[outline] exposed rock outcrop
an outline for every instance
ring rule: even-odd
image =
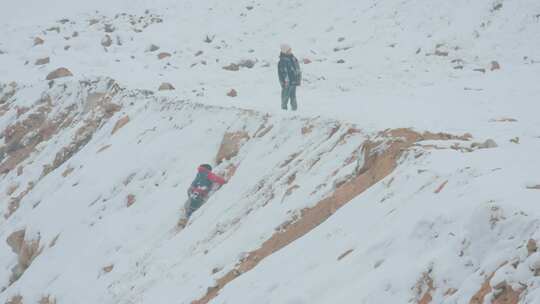
[[[0,173],[8,173],[18,167],[17,172],[19,176],[24,172],[21,163],[28,158],[39,144],[47,141],[60,131],[73,125],[81,125],[73,137],[71,142],[58,151],[52,164],[45,164],[40,179],[60,166],[70,158],[89,142],[95,132],[100,126],[103,120],[109,118],[120,109],[119,105],[110,102],[112,96],[118,92],[118,86],[111,80],[103,83],[108,88],[105,93],[89,92],[87,100],[83,104],[84,108],[80,109],[74,104],[67,106],[62,110],[53,111],[53,100],[51,96],[45,95],[31,108],[17,114],[21,118],[3,130],[5,146],[0,147]],[[24,190],[17,193],[16,197],[10,198],[7,211],[4,215],[6,218],[12,215],[19,207],[22,200],[34,187],[38,181],[29,182]],[[81,86],[91,88],[93,84],[81,81]],[[82,124],[72,124],[78,120]]]
[[[241,147],[245,141],[250,139],[249,133],[245,132],[239,131],[237,132],[228,132],[224,134],[220,147],[216,156],[216,163],[219,164],[225,160],[229,160],[237,155]]]
[[[429,304],[431,303],[433,298],[432,294],[435,290],[434,283],[429,271],[423,273],[421,278],[418,281],[415,287],[417,295],[417,303],[420,304]]]
[[[125,126],[130,120],[129,116],[125,116],[123,117],[117,121],[112,131],[111,130],[111,134],[115,134],[118,130]]]
[[[333,193],[320,201],[313,207],[301,210],[300,215],[292,220],[282,224],[274,235],[265,241],[260,248],[250,252],[230,271],[215,281],[216,285],[208,288],[206,294],[198,300],[194,300],[191,304],[206,304],[218,295],[219,291],[233,280],[257,266],[262,260],[303,236],[322,223],[331,216],[339,209],[363,192],[390,174],[397,166],[397,162],[403,153],[417,142],[423,140],[448,140],[453,139],[468,140],[468,136],[458,136],[442,133],[434,133],[426,132],[421,134],[408,129],[397,129],[381,132],[375,140],[368,140],[362,144],[362,150],[364,162],[361,168],[357,168],[356,174],[337,185]],[[216,160],[218,164],[225,159],[233,157],[239,150],[245,134],[239,133],[226,133]],[[344,141],[346,135],[356,131],[352,129],[344,134],[338,142]],[[430,293],[423,299],[425,304],[429,303]],[[357,156],[352,156],[351,161],[355,160]],[[330,136],[336,133],[332,132]]]
[[[45,296],[44,296],[39,300],[38,304],[56,304],[57,302],[55,298],[54,298],[49,295]]]
[[[23,304],[23,297],[20,295],[16,295],[12,297],[5,303],[8,304]]]
[[[26,235],[26,230],[22,229],[14,232],[8,237],[6,241],[12,250],[18,257],[18,263],[12,270],[12,274],[10,278],[10,284],[18,280],[30,266],[34,259],[42,252],[42,248],[40,246],[40,240],[39,236],[35,239],[27,239],[25,233]]]

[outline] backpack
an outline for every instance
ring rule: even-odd
[[[205,188],[210,189],[212,185],[212,181],[208,178],[208,173],[204,172],[198,172],[194,180],[191,185],[191,187],[198,188]]]

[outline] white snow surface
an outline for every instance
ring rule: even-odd
[[[492,287],[503,282],[520,292],[519,303],[540,303],[539,254],[526,252],[529,240],[540,242],[540,55],[540,2],[536,0],[375,1],[351,0],[324,1],[112,0],[105,1],[23,0],[0,2],[0,148],[7,148],[6,129],[30,116],[50,96],[53,118],[69,111],[72,121],[51,139],[42,143],[20,164],[24,171],[13,170],[0,174],[0,205],[5,216],[10,201],[34,183],[13,215],[0,218],[0,304],[20,293],[24,303],[35,303],[48,294],[60,303],[189,303],[200,298],[250,252],[260,247],[283,224],[331,194],[339,182],[354,173],[360,163],[345,164],[368,139],[378,139],[378,131],[393,128],[472,135],[471,141],[424,141],[406,151],[391,174],[358,196],[309,233],[268,257],[224,287],[210,303],[418,303],[432,279],[431,303],[469,303],[487,279]],[[211,162],[222,175],[233,165],[239,167],[228,183],[191,217],[190,224],[177,234],[174,229],[198,164]],[[303,65],[303,85],[298,88],[299,112],[281,112],[276,66],[280,43],[288,42]],[[26,240],[39,239],[42,251],[17,281],[9,282],[18,257],[4,240],[19,229],[26,229]],[[79,128],[95,117],[101,119],[89,142],[54,170],[43,176],[44,167],[53,163],[59,152],[77,137]],[[250,136],[235,157],[220,164],[213,163],[225,132],[245,131]],[[95,93],[111,93],[113,82],[119,90],[111,100],[123,108],[108,119],[92,109],[89,96]],[[466,151],[449,148],[454,144],[467,147],[490,138],[498,144],[495,148]],[[46,82],[45,77],[57,67],[67,67],[75,76]],[[251,59],[256,65],[229,72],[223,66]],[[117,120],[127,115],[131,121],[111,135]],[[498,290],[491,290],[483,303],[495,303]],[[162,82],[170,82],[176,90],[156,91]],[[127,195],[135,195],[134,205],[126,207]],[[50,57],[49,64],[35,65],[37,59]],[[239,92],[236,98],[225,96],[233,88]],[[158,60],[160,52],[168,52],[172,56]],[[34,45],[35,36],[44,39],[44,44]],[[100,44],[108,34],[111,46]],[[361,131],[346,136],[350,127]],[[495,60],[501,69],[490,70]],[[157,51],[148,51],[152,44],[160,47]],[[263,137],[259,132],[272,125]],[[115,265],[109,273],[102,268]],[[19,116],[21,108],[31,109]]]

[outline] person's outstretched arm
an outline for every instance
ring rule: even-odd
[[[221,185],[225,184],[226,182],[227,181],[223,178],[211,172],[209,172],[208,175],[208,179]]]

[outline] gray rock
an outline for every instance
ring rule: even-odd
[[[48,57],[44,57],[46,58],[41,58],[36,60],[35,65],[42,65],[50,63],[50,58]]]
[[[70,77],[74,75],[66,68],[61,67],[53,71],[47,75],[46,80],[53,80],[58,78],[69,77]]]
[[[149,52],[153,52],[158,50],[159,48],[159,46],[153,44],[149,46],[147,50]]]
[[[105,47],[110,47],[112,44],[112,40],[110,36],[109,35],[105,35],[105,36],[101,41],[101,45]]]
[[[161,84],[158,90],[160,91],[171,90],[175,90],[174,86],[172,84],[165,82]]]

